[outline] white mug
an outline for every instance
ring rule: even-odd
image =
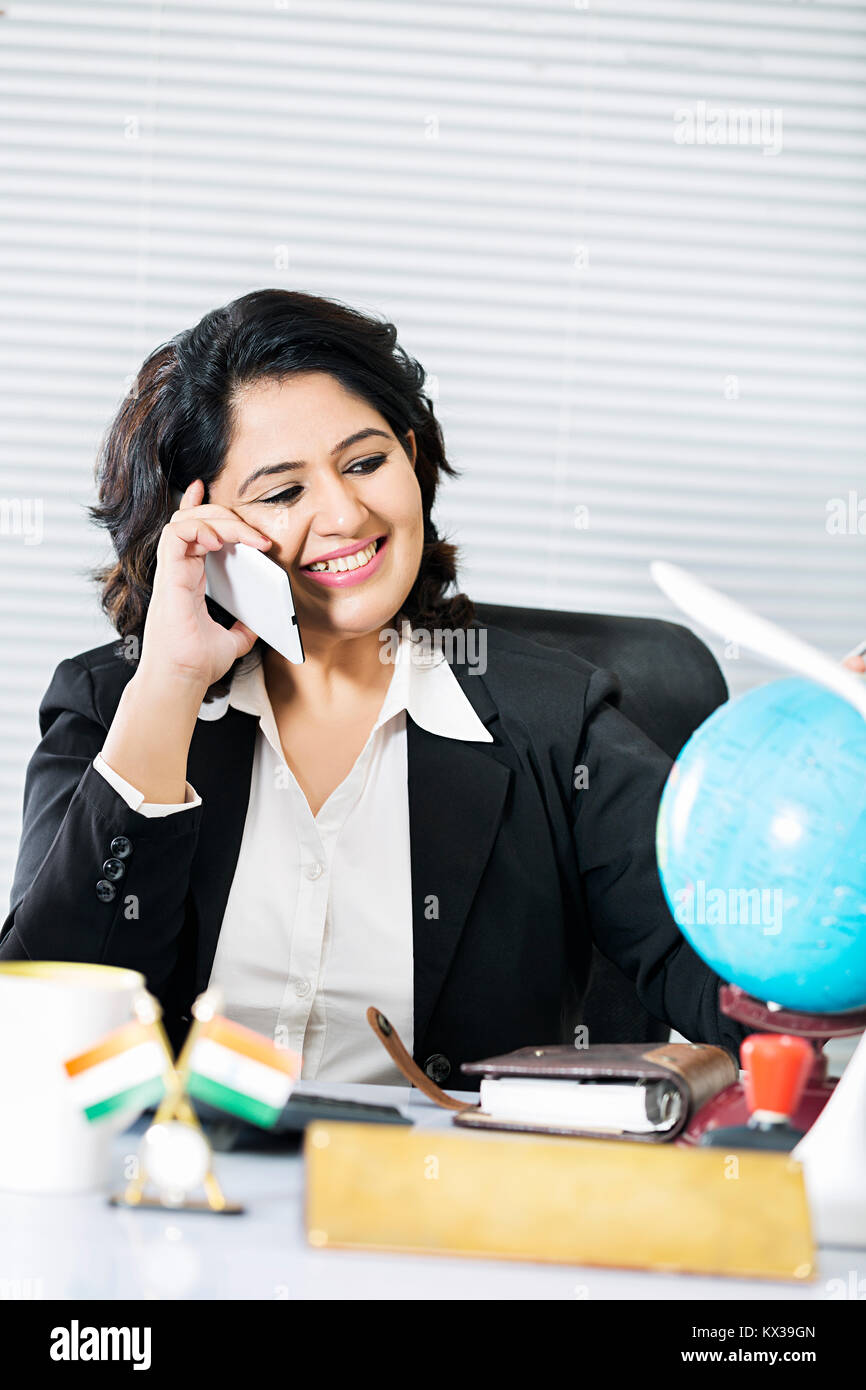
[[[74,962],[18,961],[0,963],[0,1188],[19,1192],[64,1193],[91,1191],[108,1186],[113,1137],[137,1117],[129,1111],[93,1122],[84,1117],[62,1063],[97,1043],[105,1034],[133,1019],[133,999],[145,986],[144,976],[133,970]]]

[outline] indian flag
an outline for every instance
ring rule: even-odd
[[[301,1059],[297,1053],[279,1048],[263,1035],[217,1015],[201,1023],[189,1056],[186,1086],[189,1095],[264,1128],[271,1128],[276,1122],[300,1073]]]
[[[64,1066],[73,1088],[78,1103],[89,1121],[95,1121],[124,1109],[136,1109],[139,1113],[147,1106],[158,1103],[166,1092],[171,1063],[152,1025],[136,1021],[122,1026],[108,1034],[92,1048],[65,1061]]]

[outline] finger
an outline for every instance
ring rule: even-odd
[[[844,664],[850,669],[858,673],[862,673],[866,672],[866,660],[862,657],[849,657]]]
[[[229,507],[213,503],[202,503],[195,508],[197,514],[208,520],[228,519],[233,520],[244,520],[239,512]],[[250,525],[250,529],[255,531],[259,534],[265,534],[245,521],[244,525]]]
[[[189,587],[194,576],[185,574],[188,567],[185,562],[194,558],[199,559],[209,552],[222,548],[222,541],[206,523],[189,517],[184,523],[164,526],[157,552],[158,563],[157,580],[162,568],[168,565],[170,570],[179,565],[185,577],[183,582]]]
[[[204,481],[200,479],[196,479],[187,487],[182,496],[179,505],[179,510],[187,510],[192,507],[200,505],[204,496],[205,488]]]
[[[235,660],[247,654],[252,648],[257,639],[257,635],[238,619],[228,631],[229,635],[233,640],[235,645]]]
[[[194,516],[189,516],[185,518],[178,514],[178,518],[169,524],[166,530],[170,536],[174,536],[187,544],[196,544],[202,547],[204,551],[208,551],[221,548],[223,541],[216,529],[201,518]]]
[[[226,509],[217,509],[216,514],[212,513],[207,509],[198,508],[193,512],[177,512],[170,520],[170,526],[182,534],[187,534],[195,526],[203,526],[215,534],[222,542],[243,543],[262,550],[271,546],[271,540]]]

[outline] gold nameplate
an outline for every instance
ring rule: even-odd
[[[312,1246],[442,1254],[804,1281],[816,1278],[816,1260],[802,1166],[787,1154],[746,1150],[692,1149],[593,1139],[457,1133],[362,1124],[315,1122],[305,1137],[307,1238]]]

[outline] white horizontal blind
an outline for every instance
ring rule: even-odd
[[[864,368],[866,341],[866,14],[861,4],[625,0],[423,4],[383,1],[13,3],[0,21],[1,497],[0,880],[11,878],[24,766],[36,739],[36,705],[58,660],[109,638],[85,572],[103,556],[103,539],[85,521],[97,440],[146,352],[220,303],[264,284],[302,288],[388,315],[431,374],[452,458],[465,474],[443,494],[440,522],[464,547],[463,586],[479,600],[675,617],[646,575],[652,557],[675,559],[836,654],[866,633],[866,536],[827,531],[828,502],[866,503]],[[724,663],[734,690],[767,674],[744,657]]]

